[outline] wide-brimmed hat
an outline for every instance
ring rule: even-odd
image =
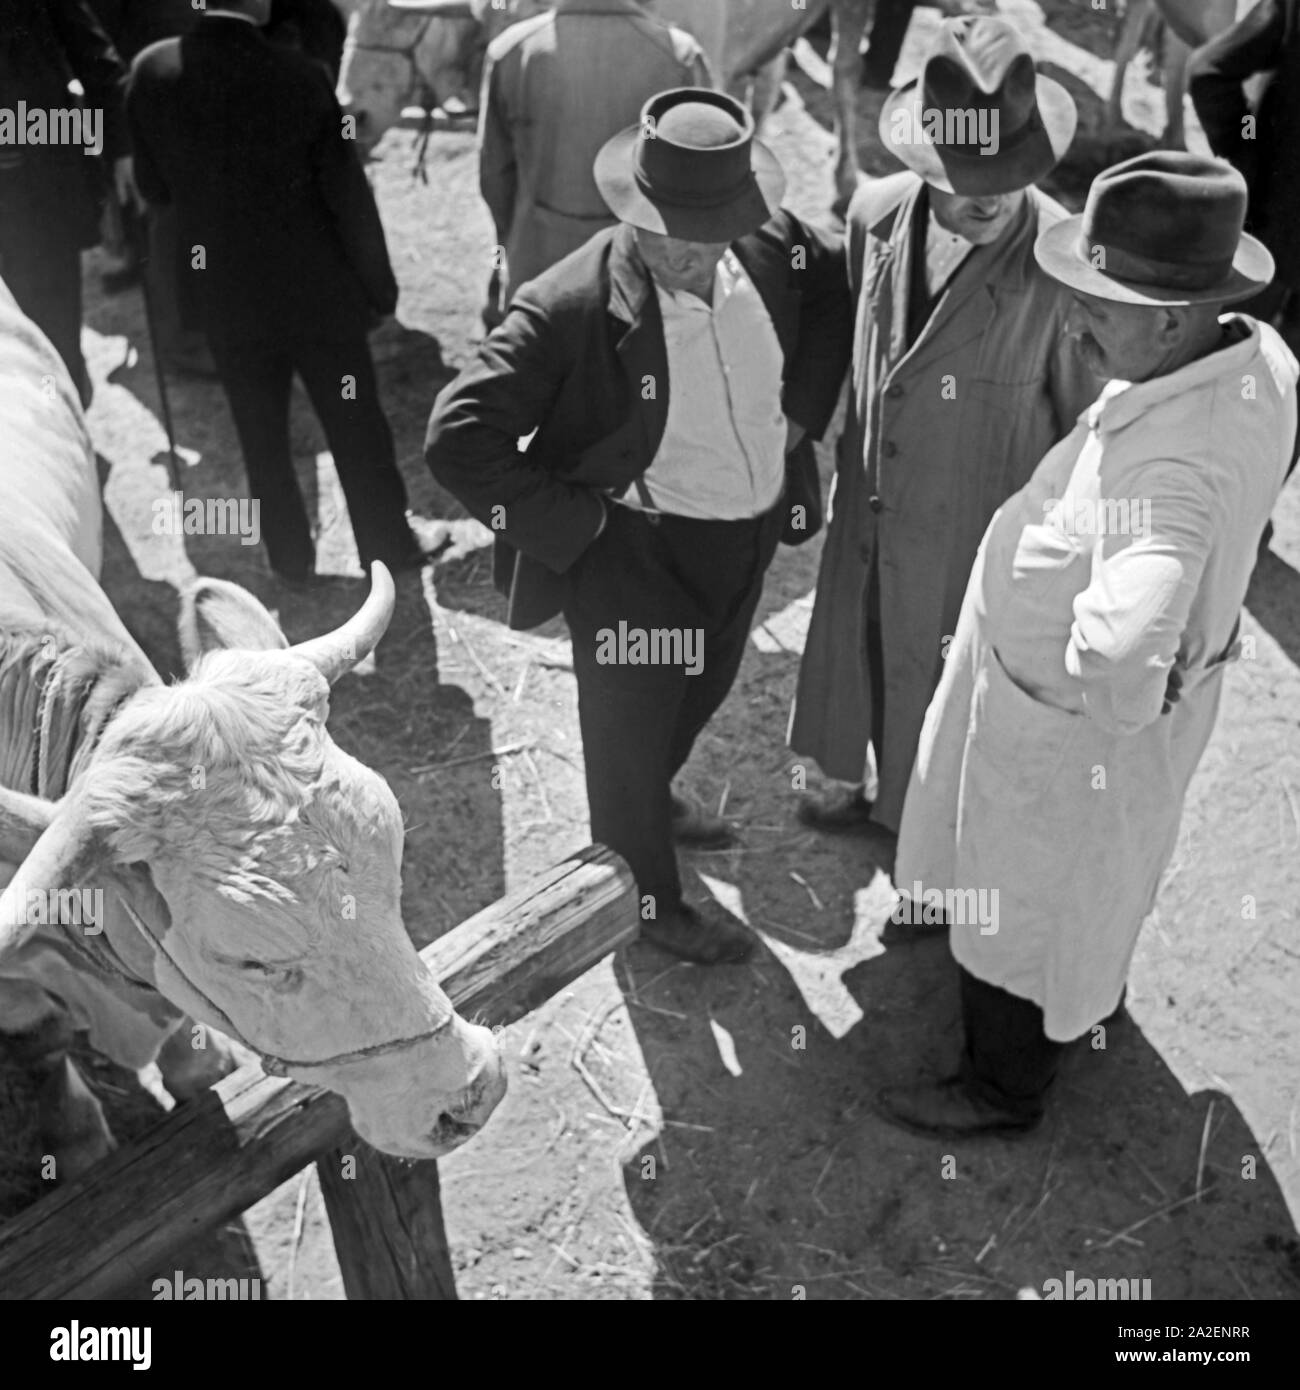
[[[616,217],[633,226],[690,241],[730,242],[757,229],[779,209],[786,178],[774,154],[754,136],[754,120],[743,104],[724,94],[697,88],[680,88],[659,93],[644,104],[640,121],[609,139],[596,155],[593,171],[598,190]]]
[[[964,16],[944,21],[928,53],[921,76],[890,94],[881,111],[879,130],[883,144],[928,183],[941,190],[969,196],[986,196],[1011,192],[1038,182],[1060,161],[1073,138],[1078,118],[1074,101],[1060,84],[1037,73],[1029,48],[1013,24],[993,16]]]
[[[1060,221],[1041,233],[1035,245],[1036,260],[1046,272],[1075,291],[1121,303],[1176,306],[1246,299],[1266,287],[1274,276],[1273,256],[1258,240],[1242,231],[1247,205],[1247,184],[1229,163],[1180,151],[1156,151],[1126,160],[1099,174],[1092,183],[1083,213]]]

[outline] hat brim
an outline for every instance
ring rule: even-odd
[[[1077,106],[1064,87],[1052,78],[1036,75],[1036,95],[1041,127],[1015,146],[1000,146],[995,153],[950,151],[946,157],[923,133],[921,78],[917,78],[891,93],[882,106],[878,132],[884,147],[932,186],[944,192],[970,196],[988,196],[1016,191],[1034,184],[1047,175],[1064,156],[1074,137],[1078,122]]]
[[[774,153],[757,138],[751,142],[751,180],[735,197],[722,204],[706,208],[677,206],[653,199],[637,184],[634,173],[635,148],[642,128],[635,123],[608,139],[597,155],[592,169],[597,188],[612,212],[622,222],[641,229],[689,241],[729,243],[756,230],[779,210],[786,184],[785,175]]]
[[[1167,288],[1117,279],[1098,268],[1079,250],[1083,213],[1060,220],[1040,234],[1034,247],[1036,261],[1046,273],[1075,292],[1115,302],[1138,305],[1181,307],[1204,303],[1231,303],[1249,298],[1266,288],[1274,277],[1274,258],[1265,246],[1251,235],[1242,233],[1229,275],[1217,284],[1203,289]]]

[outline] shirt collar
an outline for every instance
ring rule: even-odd
[[[661,284],[650,275],[662,306],[665,302],[678,309],[716,312],[746,279],[744,270],[732,249],[728,247],[716,266],[713,284],[713,298],[711,306],[690,292],[671,290]]]
[[[219,8],[210,7],[205,10],[206,17],[215,17],[232,18],[241,20],[255,27],[260,27],[255,19],[251,16],[240,12]]]
[[[1197,390],[1221,378],[1242,372],[1260,352],[1260,328],[1256,321],[1241,315],[1229,314],[1222,317],[1220,322],[1235,328],[1237,332],[1248,330],[1236,341],[1191,362],[1173,372],[1136,383],[1117,379],[1110,380],[1088,411],[1089,427],[1103,433],[1122,429],[1159,403]]]

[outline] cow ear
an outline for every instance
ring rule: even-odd
[[[268,610],[249,592],[236,584],[215,578],[200,578],[183,593],[178,621],[180,641],[187,669],[191,669],[202,655],[215,650],[265,650],[286,649],[289,644],[279,626]]]

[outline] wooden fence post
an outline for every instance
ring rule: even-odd
[[[354,1135],[351,1141],[318,1158],[316,1165],[347,1298],[351,1300],[455,1300],[457,1296],[441,1206],[437,1161],[406,1162],[378,1152]]]

